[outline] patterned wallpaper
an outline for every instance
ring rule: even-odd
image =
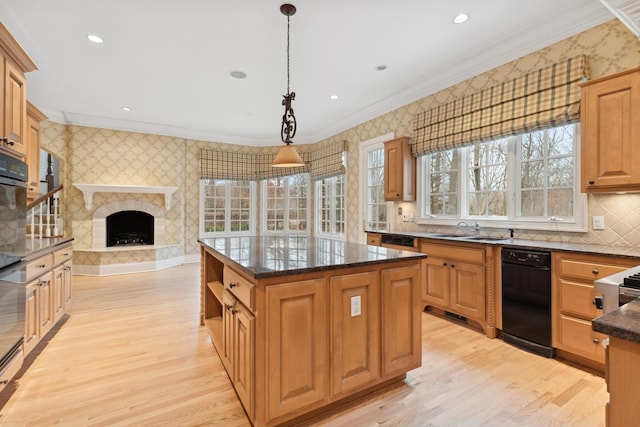
[[[199,152],[201,148],[242,151],[267,150],[249,147],[105,129],[100,129],[45,122],[42,127],[42,147],[60,158],[64,175],[67,225],[75,239],[74,248],[91,248],[91,217],[95,208],[123,196],[116,194],[98,194],[94,196],[94,207],[90,212],[85,209],[81,192],[71,185],[75,183],[133,184],[178,187],[170,210],[167,214],[167,244],[176,245],[176,255],[194,255],[198,254]],[[477,91],[581,53],[589,56],[592,78],[639,66],[640,62],[640,43],[617,19],[604,24],[513,61],[354,127],[320,142],[347,141],[347,240],[360,241],[362,222],[359,216],[359,143],[392,132],[397,136],[412,135],[413,117],[419,112]],[[605,215],[606,231],[579,233],[522,233],[519,237],[546,240],[558,240],[615,245],[640,245],[640,215],[628,206],[640,207],[640,195],[590,195],[588,199],[589,215]],[[399,222],[393,225],[395,230],[426,231],[426,228],[410,223]],[[160,196],[144,195],[147,202],[163,205]],[[125,258],[113,262],[126,262]],[[415,205],[409,207],[415,212]]]

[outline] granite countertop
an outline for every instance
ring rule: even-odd
[[[423,238],[436,239],[446,241],[451,241],[497,245],[508,247],[527,248],[532,249],[587,253],[603,255],[609,255],[627,258],[640,258],[640,247],[635,247],[609,246],[589,244],[571,243],[530,240],[504,237],[496,239],[487,235],[487,239],[482,239],[482,236],[466,235],[460,234],[459,236],[447,235],[440,233],[414,232],[391,232],[365,231],[369,233],[389,234],[419,238]]]
[[[635,342],[640,342],[640,299],[628,303],[623,306],[593,320],[592,325],[593,330],[610,336]]]
[[[307,273],[359,266],[370,264],[390,263],[394,261],[426,258],[427,254],[373,246],[324,238],[301,236],[262,236],[256,237],[209,238],[198,239],[198,242],[216,252],[236,265],[255,279]]]

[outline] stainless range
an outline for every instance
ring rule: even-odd
[[[640,297],[640,266],[636,266],[615,274],[599,279],[594,282],[594,289],[596,294],[602,294],[602,297],[596,296],[594,303],[597,307],[603,309],[603,313],[607,313],[639,297]]]

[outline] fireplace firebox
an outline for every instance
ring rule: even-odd
[[[154,245],[154,216],[142,211],[127,210],[114,213],[106,217],[106,247],[121,246],[144,245]]]

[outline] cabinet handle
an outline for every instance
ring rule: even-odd
[[[232,312],[232,314],[236,314],[240,311],[237,309],[233,309]]]
[[[231,282],[229,284],[229,288],[233,288],[239,285],[236,284],[238,283]]]
[[[1,384],[8,384],[9,380],[7,379],[3,379],[5,380],[1,380],[0,383]]]
[[[597,269],[593,269],[592,272],[594,275],[598,275],[599,274],[599,270]]]
[[[232,310],[233,306],[230,304],[226,304],[225,306],[227,310]]]
[[[445,262],[444,261],[443,266],[447,266],[447,263]]]
[[[40,264],[42,265],[38,265],[38,269],[39,268],[43,269],[46,268],[46,265],[44,264]]]
[[[453,264],[452,263],[451,268],[455,268],[455,264]]]
[[[601,341],[597,338],[593,338],[593,342],[597,344]]]
[[[595,181],[594,180],[590,180],[588,181],[589,185],[591,185],[595,184]]]

